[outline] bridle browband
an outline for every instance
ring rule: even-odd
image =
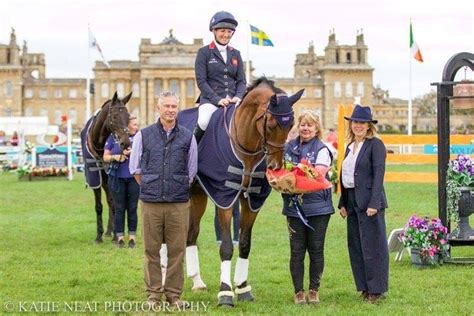
[[[234,131],[235,139],[231,136],[226,119],[227,115],[227,107],[224,107],[224,122],[226,131],[230,139],[233,143],[235,148],[241,153],[248,156],[255,156],[263,153],[265,155],[271,155],[281,151],[284,151],[285,143],[281,144],[276,143],[267,139],[267,127],[268,113],[275,115],[288,115],[293,113],[293,111],[283,114],[276,114],[272,113],[269,109],[269,103],[267,103],[267,107],[265,111],[258,118],[257,116],[256,122],[263,118],[263,135],[257,127],[260,137],[260,139],[258,143],[262,144],[260,149],[256,150],[248,150],[239,143],[237,129],[235,122],[235,116],[233,117],[232,122],[232,126]],[[276,150],[271,151],[269,150],[269,146]]]

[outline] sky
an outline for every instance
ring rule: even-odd
[[[91,71],[92,65],[88,61],[88,24],[94,34],[108,60],[138,60],[138,49],[141,38],[150,38],[153,43],[159,43],[167,36],[170,28],[181,42],[192,43],[194,38],[203,38],[205,43],[212,41],[212,33],[208,31],[209,20],[216,11],[225,10],[233,13],[239,22],[239,26],[230,44],[240,50],[244,61],[249,55],[255,69],[254,75],[292,77],[295,58],[297,53],[306,53],[310,42],[314,43],[316,54],[323,55],[330,29],[334,29],[339,44],[355,45],[357,31],[363,29],[365,42],[369,49],[368,56],[369,64],[375,69],[373,84],[389,91],[391,97],[407,99],[409,95],[409,20],[412,19],[415,40],[420,47],[425,63],[412,62],[412,96],[416,97],[434,89],[429,83],[441,81],[442,71],[449,58],[459,52],[474,52],[474,2],[470,0],[432,1],[334,0],[330,1],[310,0],[273,1],[265,0],[237,0],[232,2],[219,0],[1,0],[0,4],[0,43],[8,44],[11,27],[15,28],[19,46],[26,39],[30,53],[45,53],[48,78],[85,78]],[[249,44],[249,23],[265,31],[274,43],[275,47],[261,47]],[[474,79],[471,71],[460,71],[456,79]],[[92,60],[101,59],[95,51],[90,51]]]

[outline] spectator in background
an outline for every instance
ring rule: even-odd
[[[19,144],[19,140],[18,133],[15,131],[14,131],[12,136],[10,140],[10,144],[13,146],[18,146]]]

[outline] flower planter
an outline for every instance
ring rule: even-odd
[[[50,181],[55,180],[53,181],[60,180],[66,180],[69,178],[65,175],[57,176],[32,176],[30,173],[29,175],[25,175],[18,178],[20,182],[21,181]]]
[[[469,239],[474,239],[474,232],[469,223],[469,217],[474,211],[474,188],[470,187],[461,187],[460,190],[461,195],[458,202],[459,221],[458,225],[459,229],[457,236],[458,239],[468,240]]]
[[[438,264],[439,262],[439,255],[437,254],[434,255],[434,259],[429,256],[425,257],[422,257],[421,252],[421,250],[417,248],[411,248],[410,251],[412,264],[413,264],[418,267],[425,267]]]

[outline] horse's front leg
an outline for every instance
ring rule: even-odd
[[[208,289],[206,285],[201,278],[200,271],[198,249],[196,244],[200,229],[200,222],[206,209],[207,201],[207,196],[196,182],[191,189],[190,218],[188,234],[187,240],[186,255],[187,276],[193,280],[192,292],[201,291]]]
[[[104,231],[103,228],[102,214],[103,210],[103,206],[101,200],[101,187],[94,189],[93,188],[95,204],[96,219],[97,229],[95,242],[99,244],[103,242],[102,236]]]
[[[108,184],[108,179],[106,174],[105,173],[102,175],[104,180],[103,181],[102,188],[104,189],[108,206],[109,212],[108,222],[106,234],[108,236],[110,236],[113,232],[112,241],[116,241],[117,239],[114,227],[115,225],[115,209],[111,192],[110,191]]]
[[[239,301],[253,301],[254,297],[251,291],[251,287],[248,283],[249,253],[250,255],[252,229],[258,212],[251,212],[247,199],[241,199],[240,231],[239,242],[239,256],[236,263],[234,282],[236,286],[235,292],[236,292]]]
[[[231,277],[231,261],[233,253],[233,246],[231,234],[231,228],[232,208],[227,209],[223,209],[219,208],[218,213],[219,224],[221,231],[221,238],[222,242],[220,247],[221,269],[220,286],[220,290],[218,294],[218,306],[234,307],[234,304],[233,302],[234,294],[232,290]]]

